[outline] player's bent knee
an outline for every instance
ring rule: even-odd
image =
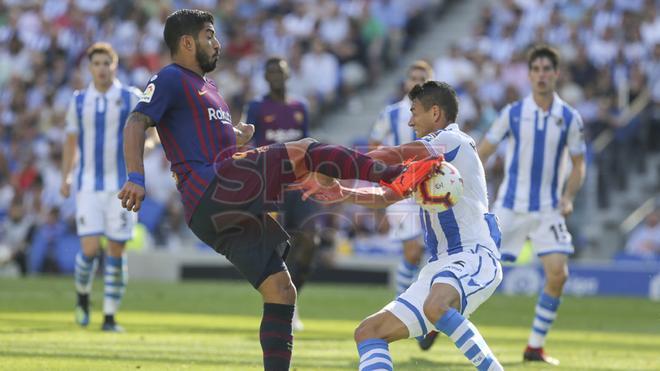
[[[458,309],[459,304],[458,300],[454,298],[444,297],[428,297],[423,306],[423,310],[426,317],[430,322],[435,323],[448,311],[452,308]]]
[[[377,328],[378,328],[374,320],[370,318],[367,318],[360,323],[354,332],[354,339],[357,344],[365,340],[369,339],[380,338],[378,335]]]
[[[288,304],[292,305],[295,304],[297,296],[296,288],[291,281],[290,277],[287,272],[279,272],[268,277],[259,288],[259,290],[262,295],[264,302],[284,304]]]
[[[549,285],[560,288],[565,284],[569,277],[567,270],[563,269],[559,269],[555,270],[551,270],[546,273],[546,280]]]
[[[277,295],[284,303],[289,304],[295,304],[297,296],[296,288],[295,287],[290,280],[282,285],[278,286],[278,291]]]

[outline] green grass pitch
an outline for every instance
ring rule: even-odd
[[[100,331],[102,292],[102,281],[95,282],[92,323],[88,329],[78,328],[73,322],[73,278],[45,278],[20,280],[0,279],[0,370],[261,370],[261,354],[258,335],[261,307],[259,295],[244,282],[189,282],[178,284],[130,282],[118,320],[128,331],[123,334],[108,334]],[[532,320],[535,298],[495,295],[471,317],[507,370],[660,370],[660,304],[640,299],[610,298],[565,298],[546,348],[563,363],[559,368],[521,363],[521,356]],[[381,308],[392,296],[392,292],[381,286],[348,286],[309,284],[300,296],[301,312],[306,331],[296,334],[292,366],[294,370],[357,370],[357,356],[352,337],[353,329],[363,317]],[[429,352],[421,352],[413,340],[398,341],[390,346],[396,370],[474,370],[447,338],[442,337]]]

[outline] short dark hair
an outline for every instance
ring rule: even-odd
[[[287,62],[286,61],[283,57],[275,56],[271,56],[273,57],[269,57],[264,64],[264,68],[266,69],[272,64],[280,65],[279,64],[283,61]]]
[[[167,17],[163,33],[165,42],[169,49],[171,54],[174,55],[178,49],[178,43],[181,37],[185,35],[192,36],[196,38],[198,33],[203,29],[205,23],[214,23],[214,19],[212,14],[206,11],[191,9],[182,9],[176,11]]]
[[[449,122],[455,122],[458,114],[458,99],[455,91],[448,83],[437,81],[428,81],[423,84],[418,84],[409,92],[408,96],[411,101],[416,99],[421,103],[425,110],[429,109],[434,105],[439,106],[444,112]]]
[[[558,68],[560,60],[559,52],[554,48],[548,45],[540,44],[532,47],[529,51],[527,55],[528,68],[531,69],[531,66],[534,61],[539,58],[548,58],[551,62],[555,70]]]
[[[95,54],[104,54],[109,55],[113,63],[118,63],[118,56],[116,52],[110,44],[106,42],[96,42],[89,47],[86,52],[86,56],[90,62]]]

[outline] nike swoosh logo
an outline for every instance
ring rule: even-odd
[[[205,95],[207,92],[206,90],[198,90],[198,95],[201,96]]]

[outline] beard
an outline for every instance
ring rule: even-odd
[[[195,53],[196,60],[203,72],[206,73],[213,71],[216,67],[217,62],[218,58],[217,55],[211,56],[207,56],[202,49],[200,44],[196,41],[196,55]]]

